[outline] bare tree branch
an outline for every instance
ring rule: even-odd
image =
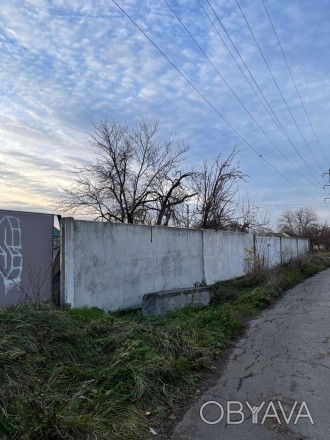
[[[193,219],[195,227],[207,229],[228,229],[232,220],[235,218],[235,212],[236,208],[235,197],[238,191],[238,183],[246,177],[240,169],[239,163],[235,162],[237,151],[234,149],[230,155],[225,159],[220,154],[215,158],[211,164],[205,160],[203,170],[196,175],[195,180],[195,187],[197,195],[197,200],[193,215]]]
[[[188,147],[184,145],[180,147],[174,145],[173,139],[161,143],[158,134],[158,123],[141,118],[137,125],[131,129],[127,124],[120,124],[116,122],[101,121],[99,125],[94,127],[94,133],[90,135],[90,143],[96,155],[96,162],[90,165],[81,167],[73,165],[75,176],[75,183],[69,188],[63,188],[63,196],[57,206],[62,210],[87,214],[101,220],[128,223],[138,223],[153,222],[159,225],[169,224],[173,207],[194,196],[194,192],[185,184],[193,174],[192,172],[183,172],[181,168]]]
[[[241,232],[249,232],[261,234],[269,233],[271,232],[270,223],[270,215],[268,210],[264,207],[262,203],[257,203],[255,199],[250,196],[250,194],[248,194],[238,202],[237,206],[236,215],[236,219],[231,229],[240,231]]]

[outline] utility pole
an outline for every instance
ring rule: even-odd
[[[328,172],[323,173],[323,177],[324,175],[328,175],[329,177],[329,184],[326,184],[322,187],[325,188],[326,186],[330,186],[330,170],[329,168]],[[330,197],[326,197],[325,196],[324,201],[330,199]]]
[[[330,170],[329,168],[328,172],[323,173],[323,177],[324,175],[328,175],[329,177],[329,183],[330,181]],[[328,186],[330,185],[325,185]]]

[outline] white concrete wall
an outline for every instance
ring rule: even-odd
[[[297,241],[298,255],[302,255],[306,253],[310,250],[309,240],[303,239],[299,239],[298,237]]]
[[[297,240],[293,238],[290,238],[282,237],[281,240],[282,258],[282,262],[287,261],[297,256],[297,250],[298,252],[297,245]]]
[[[281,238],[277,236],[269,236],[261,235],[259,236],[255,236],[255,246],[256,256],[257,260],[261,266],[265,266],[270,268],[275,266],[281,263]]]
[[[143,294],[159,291],[193,286],[197,282],[201,282],[203,278],[202,253],[202,237],[198,230],[194,230],[171,228],[170,233],[167,228],[95,222],[74,221],[74,241],[66,245],[66,252],[70,261],[72,249],[74,254],[73,260],[74,268],[74,287],[68,283],[67,301],[76,307],[95,306],[111,310],[141,306]]]
[[[229,279],[245,275],[247,267],[251,267],[251,262],[253,259],[253,234],[248,234],[236,232],[217,231],[206,230],[200,233],[204,236],[203,242],[204,254],[204,279],[207,284],[212,284],[218,281]]]
[[[94,306],[109,310],[118,310],[141,305],[143,295],[152,292],[189,287],[204,281],[208,284],[241,276],[253,267],[254,250],[263,252],[270,267],[280,262],[280,248],[290,251],[295,256],[308,250],[308,240],[262,236],[233,232],[158,227],[82,221],[76,221],[71,218],[63,218],[61,222],[62,239],[61,254],[61,294],[62,304],[67,303],[75,307]]]

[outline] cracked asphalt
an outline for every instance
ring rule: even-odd
[[[321,440],[330,440],[330,268],[289,290],[273,307],[262,312],[257,319],[253,320],[244,336],[235,346],[215,386],[207,390],[187,412],[177,425],[171,437],[172,440],[276,440],[281,439],[304,440],[310,439]],[[230,414],[228,420],[227,404],[231,401],[238,401],[242,403],[242,414]],[[252,423],[252,415],[245,402],[249,402],[251,406],[259,406],[265,402],[258,415],[257,423]],[[223,418],[217,423],[211,425],[204,422],[200,416],[201,405],[213,400],[218,404],[207,404],[202,413],[205,419],[210,422],[217,421],[221,415],[220,404],[224,411]],[[287,418],[296,401],[297,403],[289,423],[285,421],[278,402],[280,402]],[[239,409],[239,404],[230,404],[232,409]],[[227,421],[243,421],[239,424],[232,424]],[[275,407],[266,411],[272,401]],[[297,417],[300,408],[304,417]],[[307,404],[302,407],[302,401]]]

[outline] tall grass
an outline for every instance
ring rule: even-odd
[[[214,285],[214,304],[208,307],[183,309],[160,318],[144,318],[140,312],[107,314],[95,309],[68,309],[60,310],[48,304],[32,303],[0,310],[0,438],[6,440],[111,439],[148,439],[150,426],[157,427],[174,412],[177,405],[183,405],[196,389],[204,372],[213,367],[215,360],[243,327],[247,316],[252,316],[271,302],[283,291],[310,275],[329,266],[329,258],[325,256],[310,256],[297,263],[288,263],[286,267]]]

